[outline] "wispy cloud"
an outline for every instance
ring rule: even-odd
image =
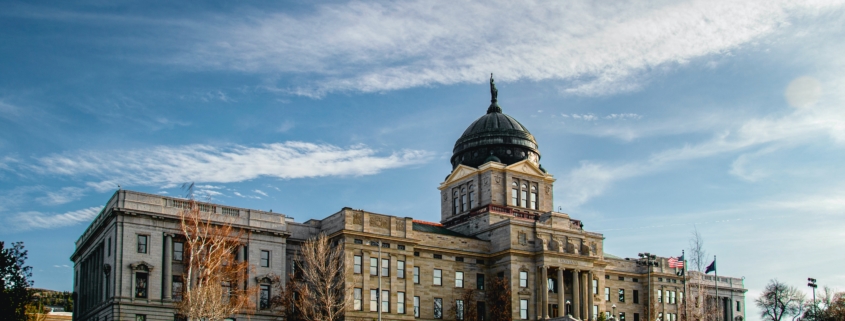
[[[845,99],[845,95],[839,94],[845,87],[845,79],[835,79],[830,82],[828,99],[812,107],[797,108],[787,115],[776,117],[766,117],[750,119],[735,128],[718,133],[709,139],[697,144],[692,144],[653,153],[647,159],[619,164],[600,163],[584,160],[581,165],[568,173],[557,186],[565,190],[556,194],[565,196],[559,201],[568,207],[578,207],[596,196],[600,195],[616,181],[627,179],[669,169],[679,163],[726,154],[738,155],[729,172],[744,180],[753,181],[766,176],[765,172],[748,168],[749,164],[757,157],[795,146],[816,142],[820,138],[827,138],[838,145],[845,143],[845,111],[840,106]]]
[[[68,226],[83,222],[88,222],[96,216],[103,207],[91,207],[74,211],[58,214],[51,214],[34,211],[21,212],[7,218],[5,225],[9,232],[14,231],[24,231],[36,229],[50,229]]]
[[[113,189],[118,185],[173,186],[187,182],[208,183],[224,183],[239,182],[262,177],[274,177],[284,179],[335,176],[356,176],[376,174],[384,170],[427,162],[433,156],[430,152],[415,150],[404,150],[381,156],[377,150],[361,145],[344,148],[331,145],[300,142],[286,142],[262,145],[254,147],[237,145],[225,146],[193,145],[117,151],[85,151],[37,158],[33,165],[20,165],[41,174],[71,176],[90,180],[88,185],[102,191]],[[211,194],[214,188],[200,188]]]
[[[67,203],[78,199],[85,195],[85,189],[77,187],[64,187],[57,191],[48,191],[45,196],[36,198],[36,200],[46,205],[58,205]]]
[[[256,193],[262,195],[266,197],[269,195],[264,192],[260,190],[257,189],[253,191]]]
[[[335,91],[375,92],[438,84],[479,83],[492,71],[502,81],[559,79],[569,81],[563,91],[576,94],[598,95],[641,88],[651,70],[664,70],[700,57],[728,52],[789,27],[792,20],[842,7],[842,1],[691,1],[593,3],[589,1],[546,2],[532,1],[523,2],[501,1],[432,3],[428,1],[378,2],[353,1],[319,6],[313,11],[302,15],[276,13],[256,14],[248,18],[222,19],[206,26],[199,43],[191,42],[174,61],[184,65],[266,73],[287,73],[316,75],[317,80],[302,86],[272,89],[300,95],[318,96]]]

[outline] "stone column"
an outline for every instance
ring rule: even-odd
[[[591,270],[588,274],[588,279],[589,283],[588,288],[588,319],[591,320],[595,320],[595,316],[593,314],[593,308],[595,304],[594,301],[595,294],[593,292],[593,285],[594,275],[592,271]]]
[[[172,300],[172,238],[172,234],[165,234],[164,250],[163,283],[163,300],[168,301]]]
[[[542,266],[542,287],[541,285],[543,301],[542,306],[542,313],[543,319],[549,319],[548,306],[549,302],[548,287],[548,266]]]
[[[580,290],[581,290],[579,278],[580,270],[573,270],[573,300],[572,304],[573,316],[578,319],[582,319],[580,311]]]
[[[558,300],[558,317],[566,316],[565,305],[565,291],[563,269],[562,267],[559,267],[557,272]]]

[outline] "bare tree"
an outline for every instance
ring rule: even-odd
[[[707,253],[704,248],[704,241],[703,237],[695,226],[689,241],[690,251],[688,255],[689,259],[690,267],[695,271],[703,272],[706,267],[707,263],[708,257]]]
[[[245,236],[243,230],[235,228],[232,223],[221,216],[219,220],[213,220],[211,216],[216,214],[202,212],[198,202],[190,200],[187,207],[180,212],[181,229],[185,239],[185,249],[186,261],[182,299],[177,305],[180,314],[190,320],[205,320],[212,321],[221,320],[238,313],[251,313],[256,305],[251,298],[257,293],[257,288],[249,285],[247,278],[251,267],[247,261],[237,262],[234,255]]]
[[[774,279],[769,282],[760,296],[755,301],[756,306],[761,310],[760,315],[765,320],[776,321],[780,321],[791,316],[793,321],[801,317],[803,308],[805,304],[805,294],[794,287],[784,284]]]
[[[350,290],[345,281],[344,259],[342,246],[338,244],[332,244],[327,236],[322,234],[305,242],[301,249],[301,260],[300,267],[297,271],[299,279],[287,285],[288,296],[292,306],[296,313],[302,320],[311,321],[334,321],[343,319],[345,310],[348,304]]]
[[[505,277],[495,277],[488,281],[487,289],[485,292],[486,301],[490,307],[490,321],[511,321],[513,317],[512,304],[511,305],[512,299],[509,279]]]
[[[454,317],[455,320],[462,320],[475,321],[478,314],[476,300],[476,292],[473,288],[469,288],[460,292],[460,296],[451,309],[451,313]]]

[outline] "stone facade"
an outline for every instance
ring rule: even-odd
[[[254,285],[272,279],[264,276],[287,276],[294,266],[302,242],[323,232],[343,246],[350,304],[345,316],[351,320],[374,320],[381,306],[384,320],[423,320],[456,319],[454,309],[463,289],[474,288],[483,299],[485,281],[498,277],[509,278],[513,319],[534,320],[561,319],[596,320],[598,314],[613,313],[616,320],[645,321],[646,305],[667,321],[676,321],[687,279],[668,267],[666,258],[657,257],[658,265],[647,268],[634,261],[603,253],[605,235],[585,230],[581,221],[554,210],[554,177],[541,167],[535,139],[522,125],[503,113],[496,101],[496,90],[491,78],[492,101],[489,110],[466,131],[456,145],[452,171],[440,185],[440,224],[346,208],[325,218],[298,223],[281,214],[201,202],[201,209],[210,220],[231,221],[238,228],[250,232],[239,251],[238,260],[246,260],[256,267],[249,279]],[[174,320],[174,301],[178,299],[182,263],[178,258],[180,236],[178,212],[186,206],[185,200],[119,189],[75,244],[74,261],[75,320]],[[723,321],[744,317],[744,290],[741,279],[720,277],[720,281],[701,279],[708,295],[715,295],[718,284]],[[267,310],[255,310],[249,320],[281,320]],[[269,254],[269,266],[259,266],[262,253]],[[463,163],[474,163],[483,156],[488,160],[476,168]],[[478,318],[487,320],[489,308],[484,305]]]

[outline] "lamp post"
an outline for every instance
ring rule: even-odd
[[[645,266],[647,270],[648,278],[648,290],[649,294],[646,296],[647,302],[646,301],[647,307],[652,307],[651,306],[651,297],[653,290],[651,285],[652,281],[650,274],[652,266],[658,266],[658,262],[656,262],[656,255],[646,252],[644,253],[640,253],[637,255],[641,258],[636,262],[640,266]],[[646,316],[647,321],[651,319],[651,316],[654,312],[649,308],[649,315]]]
[[[571,317],[571,307],[570,309],[571,302],[568,300],[566,300],[566,307],[565,307],[567,315]]]
[[[814,315],[813,319],[816,320],[818,316],[817,313],[817,311],[818,313],[816,300],[815,293],[817,286],[816,281],[817,283],[817,280],[813,278],[808,278],[808,286],[812,288],[813,294],[813,315]]]
[[[612,315],[614,318],[615,320],[616,312],[616,306],[614,303],[612,306]]]

